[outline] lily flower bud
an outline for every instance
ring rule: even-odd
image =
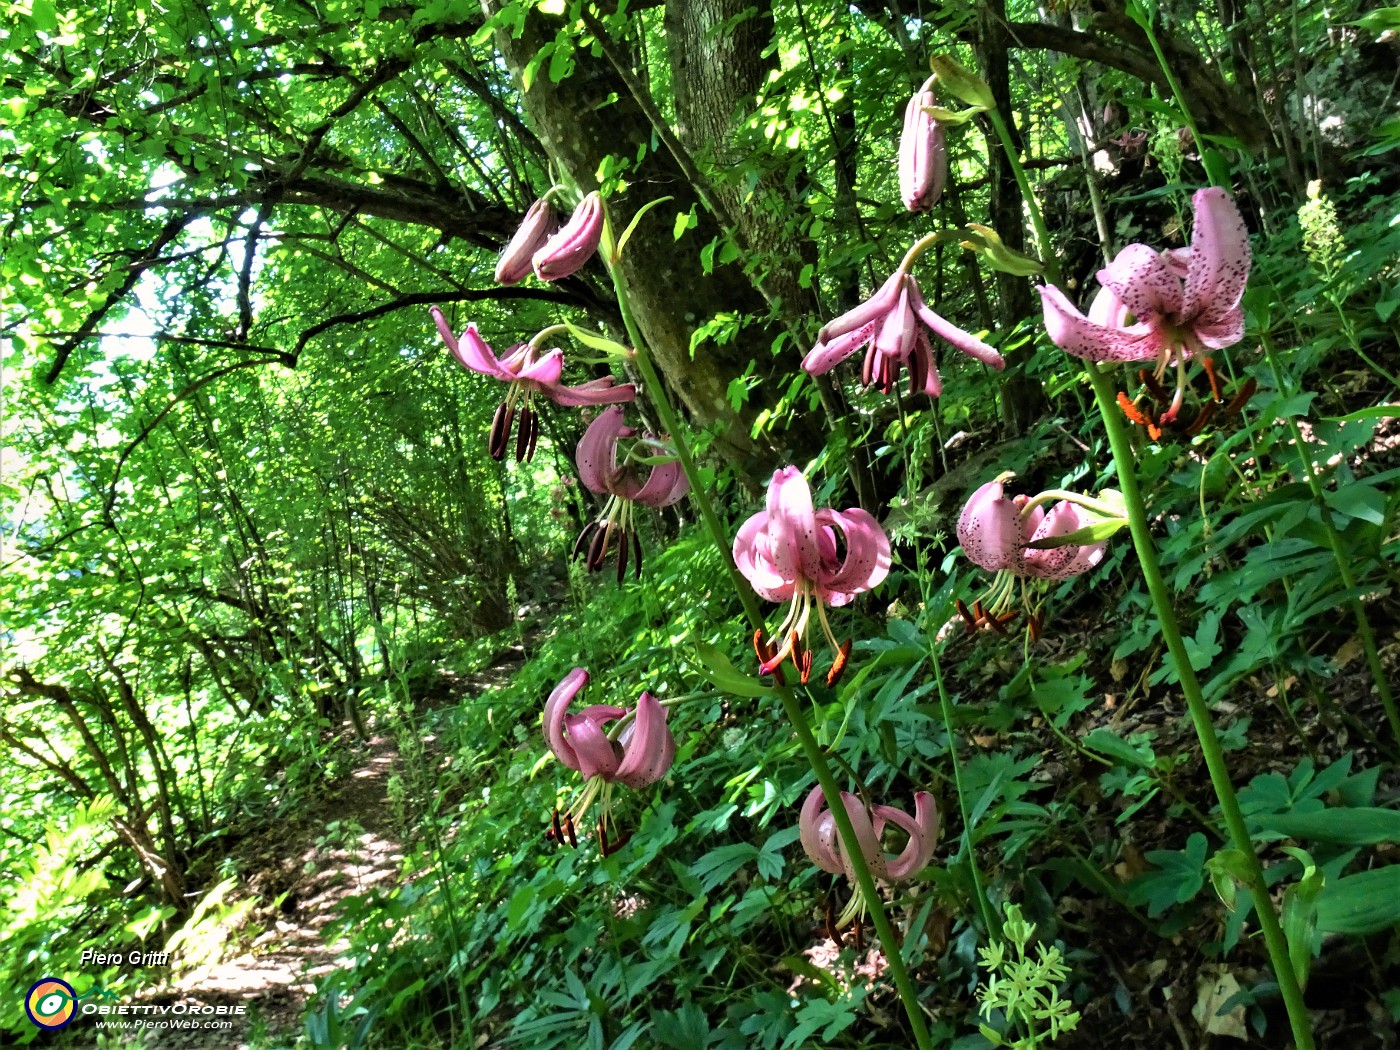
[[[902,199],[907,209],[912,212],[930,211],[940,197],[946,178],[948,165],[944,130],[941,123],[927,110],[937,102],[932,89],[934,78],[930,77],[911,98],[906,107],[899,151],[898,165]]]
[[[533,270],[541,280],[554,281],[571,275],[583,267],[597,250],[602,235],[604,215],[601,197],[596,190],[583,198],[567,223],[533,254]]]
[[[531,271],[531,261],[533,256],[548,240],[554,225],[553,211],[547,200],[539,200],[530,206],[520,226],[500,256],[494,275],[497,283],[504,285],[513,285],[524,279]]]

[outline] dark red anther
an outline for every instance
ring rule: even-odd
[[[756,654],[760,662],[760,675],[771,674],[780,686],[784,681],[780,666],[774,666],[765,672],[764,668],[771,664],[775,654],[775,650],[772,644],[764,642],[762,629],[756,629],[753,641]]]
[[[858,952],[864,951],[865,947],[863,931],[863,925],[857,916],[853,926],[853,938],[855,947]]]
[[[1005,614],[1005,618],[989,613],[984,613],[980,614],[980,622],[985,625],[989,626],[999,634],[1006,635],[1005,623],[1014,618],[1015,612]]]
[[[643,556],[642,547],[639,532],[634,529],[631,533],[631,537],[633,552],[634,579],[640,579],[642,574]]]
[[[601,567],[606,555],[606,551],[613,527],[612,521],[600,523],[590,546],[586,566],[589,572],[597,572]]]
[[[632,832],[625,832],[610,842],[608,852],[604,856],[615,854],[627,845],[632,837]]]
[[[1038,641],[1041,634],[1043,623],[1041,616],[1036,613],[1028,613],[1027,618],[1027,626],[1032,642]]]
[[[802,650],[798,633],[795,629],[790,631],[789,640],[789,644],[787,648],[788,655],[795,669],[801,674],[802,668],[801,656]],[[807,679],[802,678],[804,685]]]
[[[526,450],[525,461],[528,462],[532,461],[534,455],[541,426],[540,419],[538,412],[532,410],[530,436]]]
[[[1159,403],[1166,404],[1173,398],[1160,383],[1152,372],[1146,369],[1140,369],[1138,374],[1141,382],[1147,389],[1151,397]]]
[[[517,430],[514,455],[517,463],[525,461],[530,441],[530,436],[534,412],[528,403],[521,405],[519,423]]]
[[[1188,427],[1185,432],[1188,437],[1195,437],[1203,431],[1215,413],[1217,406],[1216,400],[1204,403],[1200,412]]]
[[[1123,391],[1117,393],[1117,401],[1121,410],[1128,419],[1137,425],[1146,426],[1150,425],[1152,421]]]
[[[513,408],[504,400],[498,407],[493,417],[488,439],[488,451],[492,459],[499,461],[504,458],[506,445],[513,416]]]
[[[847,665],[852,644],[849,639],[841,644],[834,659],[833,664],[826,677],[827,687],[834,687],[839,680]]]
[[[1223,400],[1219,378],[1216,372],[1213,360],[1210,356],[1204,356],[1201,361],[1202,367],[1206,374],[1210,385],[1213,401],[1218,404]]]
[[[861,384],[864,389],[870,387],[873,381],[873,354],[867,353],[863,359],[862,365]]]
[[[578,843],[575,829],[571,813],[566,813],[563,820],[564,830],[571,847],[577,848]]]
[[[563,832],[561,827],[558,808],[554,807],[552,814],[552,826],[546,833],[546,839],[554,842],[559,845],[562,845],[563,839]]]
[[[1226,416],[1232,416],[1240,412],[1256,391],[1257,383],[1254,377],[1249,377],[1231,400],[1224,410]]]
[[[824,923],[827,936],[839,947],[844,947],[844,941],[837,923],[837,917],[833,900],[829,895],[826,900],[824,911]]]
[[[591,521],[583,529],[576,540],[571,554],[570,561],[574,560],[582,553],[589,538],[598,527],[598,521]]]
[[[616,579],[619,585],[625,582],[630,546],[628,534],[624,533],[620,538],[618,546],[618,552],[616,570]]]
[[[909,359],[909,366],[910,382],[909,389],[911,397],[916,396],[924,392],[928,376],[929,358],[918,353],[912,353]]]
[[[597,822],[596,827],[596,835],[599,845],[601,856],[605,858],[609,855],[609,844],[603,820],[600,816]]]
[[[972,633],[976,631],[979,625],[977,620],[970,611],[962,599],[959,598],[955,600],[955,606],[958,613],[965,622],[966,629],[968,633]]]
[[[813,663],[813,658],[812,651],[809,649],[802,652],[801,662],[799,671],[800,675],[800,683],[804,685],[808,684],[811,674]]]

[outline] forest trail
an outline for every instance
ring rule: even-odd
[[[335,970],[343,942],[327,942],[323,931],[339,914],[344,900],[397,877],[404,852],[389,799],[389,780],[400,760],[394,737],[377,733],[367,742],[355,768],[320,798],[309,803],[297,822],[269,826],[255,838],[240,843],[235,853],[245,873],[234,899],[257,898],[252,913],[219,962],[183,973],[168,985],[147,991],[141,999],[153,1003],[247,1007],[245,1014],[233,1018],[232,1030],[150,1030],[119,1045],[128,1050],[255,1050],[292,1045],[302,1031],[302,1016],[306,1003],[325,976]]]

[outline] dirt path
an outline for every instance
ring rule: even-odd
[[[257,1050],[292,1045],[303,1030],[302,1014],[307,1000],[324,976],[333,970],[344,943],[326,943],[323,930],[338,914],[342,900],[397,877],[403,854],[389,804],[388,781],[399,758],[394,738],[378,734],[370,740],[354,771],[291,823],[269,827],[234,851],[242,871],[249,873],[235,893],[236,899],[258,899],[235,943],[244,946],[239,953],[179,975],[170,985],[148,990],[139,1000],[149,1003],[246,1007],[244,1015],[233,1017],[233,1029],[148,1029],[120,1045],[158,1050]],[[247,930],[262,930],[248,943]]]

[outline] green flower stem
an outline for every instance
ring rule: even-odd
[[[1327,506],[1322,486],[1307,452],[1304,438],[1295,418],[1290,416],[1287,421],[1299,461],[1299,468],[1311,492],[1345,589],[1352,592],[1357,585],[1348,555],[1333,523],[1331,511]],[[1379,654],[1374,632],[1364,605],[1358,596],[1353,595],[1346,602],[1356,621],[1358,634],[1378,693],[1395,741],[1400,744],[1400,714]],[[1271,343],[1265,335],[1260,339],[1274,376],[1277,389],[1282,395],[1287,388]]]
[[[1017,154],[1009,130],[997,109],[988,109],[986,113],[994,128],[1011,166],[1016,181],[1031,216],[1036,236],[1038,253],[1047,281],[1057,285],[1061,283],[1060,272],[1052,241],[1027,176]]]
[[[954,784],[962,820],[962,847],[968,861],[976,903],[990,942],[995,943],[1003,937],[999,914],[991,905],[982,882],[975,855],[969,806],[962,779],[961,765],[957,752],[957,739],[952,702],[946,688],[938,654],[937,642],[930,644],[928,651],[933,668],[943,717],[948,735],[948,749],[954,777]]]
[[[1140,566],[1180,682],[1230,839],[1244,858],[1249,890],[1279,988],[1286,1007],[1297,1050],[1315,1050],[1310,1020],[1285,939],[1264,878],[1261,864],[1250,839],[1210,713],[1181,636],[1170,595],[1160,571],[1143,498],[1137,482],[1133,450],[1117,408],[1113,386],[1107,375],[1090,362],[1086,369],[1110,445]],[[1053,283],[1059,283],[1059,270],[1045,222],[1004,123],[996,111],[988,111],[1024,197],[1041,247],[1046,276]]]
[[[884,910],[878,886],[865,861],[846,808],[839,803],[840,788],[791,687],[775,682],[774,686],[791,726],[826,798],[874,926],[919,1050],[934,1050],[915,987],[904,964],[900,942]],[[668,430],[681,466],[690,482],[690,494],[721,557],[752,628],[761,630],[766,626],[753,591],[739,573],[732,556],[732,544],[708,496],[680,424],[634,318],[621,276],[615,266],[609,266],[622,319],[636,352],[635,360],[662,423]]]
[[[1245,861],[1247,884],[1279,988],[1285,1003],[1297,1050],[1314,1050],[1311,1024],[1282,930],[1234,790],[1222,748],[1210,712],[1183,641],[1169,593],[1159,567],[1145,507],[1135,473],[1132,446],[1117,409],[1111,380],[1093,364],[1085,365],[1110,444],[1128,514],[1129,525],[1141,569],[1159,621],[1160,628],[1174,664],[1230,839]]]

